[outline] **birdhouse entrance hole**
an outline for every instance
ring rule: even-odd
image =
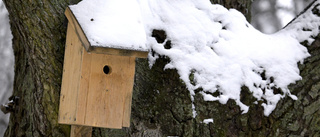
[[[108,75],[109,74],[111,73],[111,68],[107,65],[105,65],[103,69],[103,72]]]

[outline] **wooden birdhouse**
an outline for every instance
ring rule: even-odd
[[[65,14],[69,22],[68,24],[64,62],[59,111],[59,123],[64,124],[84,126],[110,128],[115,128],[117,129],[130,126],[130,115],[131,109],[132,91],[134,82],[135,66],[135,61],[136,57],[142,58],[146,58],[148,54],[146,50],[138,50],[109,48],[91,45],[87,38],[87,37],[77,19],[68,7]]]

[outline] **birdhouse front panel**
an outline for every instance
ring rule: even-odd
[[[89,65],[84,63],[82,67],[87,67],[88,71],[82,72],[81,79],[82,83],[87,83],[89,84],[82,88],[87,88],[87,90],[82,93],[87,93],[86,98],[87,96],[87,106],[85,107],[77,106],[82,108],[86,108],[85,123],[87,125],[109,127],[128,127],[130,124],[130,117],[131,103],[133,83],[135,68],[135,57],[119,56],[100,54],[89,54],[85,51],[84,58],[85,62],[92,63]],[[91,74],[84,74],[88,72]]]
[[[130,125],[131,102],[135,68],[135,57],[92,53],[88,53],[82,45],[82,43],[75,30],[75,27],[69,24],[68,26],[63,75],[61,92],[59,116],[59,123],[66,124],[80,125],[110,128],[116,128],[129,127]]]

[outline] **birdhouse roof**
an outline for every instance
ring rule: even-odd
[[[88,52],[97,53],[119,55],[130,56],[143,57],[147,57],[148,53],[148,50],[146,46],[146,35],[143,26],[140,22],[139,18],[133,17],[126,15],[127,16],[120,15],[126,13],[114,13],[102,12],[98,9],[89,4],[90,5],[86,5],[86,9],[83,9],[83,6],[74,5],[66,8],[65,14],[68,19],[69,23],[73,26],[80,40],[85,48]],[[104,7],[107,8],[113,8],[111,7]],[[137,28],[138,25],[141,28]]]

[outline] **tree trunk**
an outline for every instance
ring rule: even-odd
[[[254,100],[247,88],[243,87],[241,101],[250,106],[249,112],[242,115],[240,109],[232,99],[226,105],[222,105],[218,102],[208,102],[203,100],[200,94],[196,94],[195,103],[198,114],[196,118],[192,118],[192,108],[189,92],[175,70],[163,70],[164,65],[169,61],[164,57],[158,60],[150,70],[147,59],[136,59],[137,64],[132,106],[131,127],[120,130],[93,128],[93,136],[205,136],[286,136],[290,135],[305,136],[320,136],[320,112],[319,108],[320,102],[319,92],[320,88],[320,69],[320,54],[320,35],[312,46],[308,47],[311,55],[300,68],[303,80],[291,86],[292,93],[298,96],[299,100],[295,101],[287,97],[279,103],[277,107],[269,117],[264,117],[262,106],[248,103]],[[77,0],[63,1],[59,0],[53,1],[46,0],[32,1],[16,1],[4,0],[10,14],[12,32],[14,37],[13,42],[15,58],[15,75],[13,96],[20,97],[14,110],[11,114],[9,126],[4,136],[70,136],[70,126],[57,124],[58,116],[59,97],[61,82],[66,26],[66,20],[63,13],[68,4],[76,3]],[[232,0],[223,1],[213,0],[213,2],[220,2],[229,8],[233,7],[239,9],[249,17],[251,1],[247,0],[240,1]],[[204,118],[214,118],[214,123],[206,124],[202,123]]]
[[[76,2],[71,0],[67,1],[59,0],[53,1],[49,0],[35,1],[20,1],[4,0],[5,4],[9,12],[11,28],[13,36],[13,46],[15,58],[15,70],[14,89],[13,96],[20,97],[16,103],[14,112],[10,115],[10,123],[4,136],[11,136],[15,137],[22,136],[68,136],[70,132],[70,126],[61,125],[57,123],[58,117],[59,98],[63,63],[66,26],[66,19],[64,16],[64,11],[67,5]]]

